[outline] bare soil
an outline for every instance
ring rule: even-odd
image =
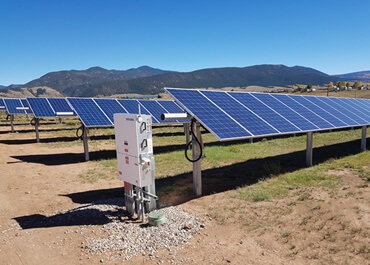
[[[187,263],[194,264],[370,264],[370,189],[368,183],[348,170],[342,171],[334,170],[327,173],[343,179],[343,184],[335,188],[312,188],[293,190],[287,197],[266,202],[248,202],[233,198],[233,191],[222,192],[187,201],[179,206],[201,215],[208,219],[208,223],[204,230],[190,241],[190,245],[185,245],[174,253],[164,250],[160,251],[153,256],[139,256],[124,262],[126,264],[156,264],[160,263],[169,264]],[[122,264],[122,261],[108,261],[104,255],[87,255],[81,247],[87,236],[99,235],[100,224],[96,225],[93,219],[86,220],[82,223],[71,223],[48,227],[27,226],[28,221],[47,216],[52,216],[58,212],[77,207],[83,203],[119,195],[123,183],[114,177],[90,183],[83,182],[80,175],[96,166],[97,162],[63,163],[37,163],[37,157],[47,160],[47,154],[66,154],[83,157],[83,147],[64,147],[49,149],[46,144],[32,143],[33,135],[28,135],[28,140],[23,143],[8,141],[26,137],[19,134],[5,133],[9,128],[0,126],[0,264]],[[169,204],[179,203],[181,195],[174,190],[171,195],[162,200]],[[33,162],[24,162],[13,157],[21,155],[36,157]]]

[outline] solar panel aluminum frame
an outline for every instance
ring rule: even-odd
[[[305,130],[297,131],[283,132],[268,134],[254,135],[241,125],[239,125],[253,136],[247,136],[227,138],[221,138],[211,129],[205,124],[202,121],[199,117],[193,113],[183,104],[173,96],[177,104],[178,104],[190,114],[194,118],[200,122],[204,128],[205,128],[218,138],[218,140],[223,142],[230,141],[248,139],[253,139],[258,138],[269,137],[281,135],[304,134],[310,132],[319,132],[333,130],[349,128],[360,128],[364,126],[369,126],[369,124],[361,124],[353,126],[335,126],[331,128],[327,128],[323,129],[319,128],[314,130]],[[193,89],[191,90],[196,91],[199,93],[214,105],[227,115],[235,122],[239,123],[226,112],[207,97],[201,93],[202,89]],[[165,91],[172,95],[170,91],[173,90],[184,90],[187,88],[172,88],[164,87]],[[255,92],[245,92],[243,93],[258,94],[265,94],[267,93]],[[305,97],[298,95],[287,95],[293,97]],[[220,92],[216,90],[216,93],[227,93],[229,92],[224,91]],[[264,121],[269,125],[272,126],[268,122]],[[306,108],[306,107],[297,102],[297,103]],[[230,93],[231,95],[233,92]],[[335,97],[330,97],[333,98]]]

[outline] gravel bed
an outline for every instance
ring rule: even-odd
[[[118,260],[116,259],[126,260],[139,254],[146,255],[146,254],[153,255],[158,249],[166,249],[172,251],[179,246],[187,243],[189,239],[201,229],[204,228],[204,223],[201,218],[193,214],[187,212],[178,207],[168,207],[158,210],[165,214],[167,221],[164,225],[158,227],[145,225],[139,223],[135,223],[127,221],[122,221],[118,218],[112,218],[110,223],[103,225],[100,229],[105,232],[107,236],[100,238],[88,238],[83,247],[88,254],[107,254],[108,260]],[[107,210],[105,204],[103,210]],[[104,205],[99,204],[99,207]]]

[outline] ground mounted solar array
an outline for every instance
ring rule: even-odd
[[[5,106],[4,100],[1,98],[0,99],[0,110],[5,110],[6,109]]]
[[[163,113],[185,112],[173,101],[157,100],[134,100],[122,99],[98,98],[67,98],[68,101],[81,120],[85,127],[110,127],[114,125],[113,116],[114,113],[139,113],[139,107],[140,109],[140,113],[150,115],[152,116],[153,124],[166,123],[175,123],[179,121],[162,121],[159,116]]]
[[[73,110],[70,106],[65,98],[27,98],[27,100],[34,115],[36,118],[55,117],[60,115],[58,114],[69,114],[70,117],[74,114]]]
[[[28,102],[27,103],[26,99],[12,98],[4,98],[3,100],[6,111],[11,115],[26,114],[31,114],[32,112],[29,107]]]
[[[228,140],[259,137],[283,134],[290,134],[344,128],[370,125],[370,100],[364,99],[342,98],[311,96],[303,96],[276,94],[258,93],[213,91],[207,90],[197,90],[170,88],[165,89],[174,97],[175,101],[191,115],[197,119],[202,125],[214,134],[221,140]]]

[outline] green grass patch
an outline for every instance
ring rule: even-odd
[[[249,186],[238,188],[235,197],[241,199],[253,201],[263,201],[287,195],[290,190],[299,188],[310,187],[326,187],[331,188],[336,186],[341,183],[341,179],[335,176],[326,174],[328,170],[337,170],[350,168],[354,173],[367,180],[369,180],[370,169],[369,165],[370,157],[370,152],[366,151],[358,154],[335,160],[331,159],[319,165],[309,168],[302,169],[297,171],[280,175],[274,178],[259,182],[259,183]],[[304,193],[299,196],[298,200],[301,201],[309,199],[309,194]]]

